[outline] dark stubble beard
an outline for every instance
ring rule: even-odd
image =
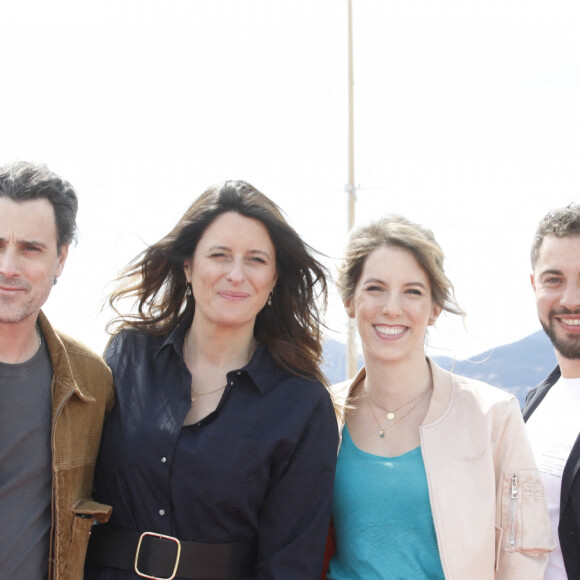
[[[554,315],[570,314],[570,312],[550,312],[549,317],[549,325],[540,319],[541,324],[545,332],[550,339],[554,347],[560,354],[564,358],[572,360],[580,360],[580,334],[574,335],[568,335],[563,338],[556,335]]]

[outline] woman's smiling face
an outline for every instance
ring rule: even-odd
[[[424,343],[427,326],[433,323],[441,309],[433,302],[429,278],[412,253],[404,249],[393,246],[384,246],[373,251],[366,259],[353,296],[345,305],[349,316],[356,319],[357,327],[361,340],[366,361],[370,357],[384,362],[413,361],[417,356],[424,357]]]
[[[265,225],[258,220],[246,217],[234,212],[228,212],[217,217],[205,231],[199,241],[192,257],[184,263],[184,269],[187,280],[191,285],[195,303],[195,318],[213,325],[235,328],[248,325],[253,328],[257,314],[265,305],[276,281],[276,251]]]

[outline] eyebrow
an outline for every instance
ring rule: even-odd
[[[385,284],[384,280],[374,278],[364,279],[363,284],[376,283],[381,284]],[[412,281],[414,282],[410,282],[403,284],[406,286],[418,286],[423,288],[426,289],[426,285],[424,283],[417,281]]]
[[[22,247],[27,246],[33,246],[38,248],[44,250],[48,248],[48,245],[43,242],[38,241],[34,240],[20,240],[16,242],[18,243],[17,244]]]
[[[37,246],[42,248],[46,248],[48,247],[46,243],[40,241],[34,240],[29,240],[23,239],[25,240],[18,240],[17,239],[16,244],[20,246]],[[0,237],[0,243],[6,243],[9,241],[5,238]]]
[[[542,276],[549,275],[563,275],[563,273],[561,270],[557,269],[548,269],[541,271],[539,275],[542,277]]]
[[[210,252],[218,250],[223,251],[231,251],[231,248],[228,246],[215,245],[208,248],[207,252]],[[264,250],[256,249],[252,249],[247,252],[249,254],[258,254],[263,255],[269,258],[271,257],[270,253]]]

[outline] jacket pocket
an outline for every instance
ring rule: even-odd
[[[82,580],[87,547],[91,531],[95,520],[101,523],[105,523],[109,518],[112,510],[111,506],[94,501],[90,499],[79,499],[70,507],[73,514],[71,534],[71,541],[68,558],[66,564],[67,573],[66,577],[72,580]]]
[[[516,552],[520,551],[534,553],[548,552],[554,548],[550,522],[539,472],[535,468],[510,472],[504,472],[502,487],[502,527],[503,531],[501,541],[502,548],[507,552]]]
[[[109,519],[112,512],[112,507],[106,504],[100,503],[91,499],[84,499],[84,498],[76,501],[71,507],[71,509],[74,515],[83,519],[88,519],[92,522],[93,519],[100,523],[106,523]]]

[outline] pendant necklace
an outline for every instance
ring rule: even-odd
[[[425,390],[418,394],[416,397],[402,405],[397,408],[391,410],[384,407],[380,405],[376,402],[370,397],[366,388],[366,382],[365,385],[365,397],[373,403],[377,407],[381,409],[386,412],[386,417],[388,421],[393,421],[396,417],[396,413],[419,399],[422,399],[431,387],[431,381],[427,386]]]
[[[365,381],[364,389],[364,393],[372,415],[379,428],[378,436],[384,439],[385,432],[389,429],[393,427],[407,417],[421,402],[426,396],[432,387],[431,381],[426,389],[416,397],[404,405],[393,411],[388,411],[375,403],[368,395]],[[375,413],[371,402],[383,410],[387,411],[387,419],[391,422],[384,427],[381,425]],[[415,401],[415,403],[408,411],[395,420],[394,413]],[[389,417],[390,413],[394,416]]]

